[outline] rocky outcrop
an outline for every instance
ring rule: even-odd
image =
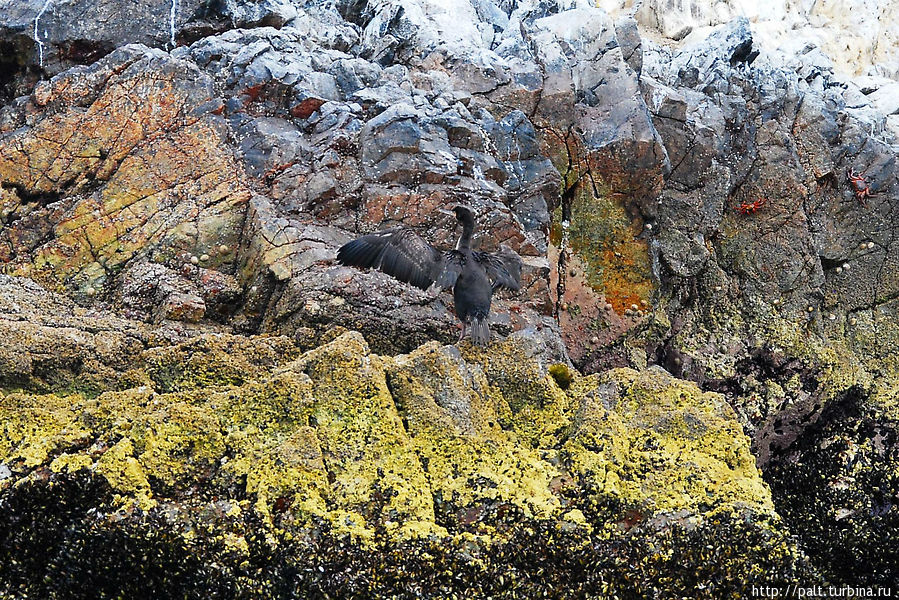
[[[37,69],[52,76],[76,65],[90,65],[119,47],[132,43],[140,43],[152,47],[169,50],[181,42],[223,27],[225,23],[223,18],[209,19],[203,3],[198,0],[158,0],[120,3],[98,0],[6,0],[0,6],[0,34],[3,38],[4,74],[0,79],[5,89],[0,88],[5,99],[11,99],[27,90],[25,86],[36,82],[32,74]]]
[[[243,216],[251,193],[241,179],[233,155],[220,152],[227,134],[220,101],[213,97],[210,80],[189,63],[171,60],[166,53],[128,45],[85,69],[68,72],[36,87],[28,112],[39,111],[39,119],[23,113],[14,116],[17,128],[5,135],[0,143],[0,175],[3,181],[4,228],[0,233],[0,250],[7,272],[34,277],[51,287],[68,289],[75,296],[90,301],[104,294],[120,271],[140,260],[168,263],[175,268],[203,258],[203,266],[214,266],[226,272],[233,267]]]
[[[551,360],[552,350],[527,335],[512,335],[487,355],[466,343],[459,348],[429,342],[412,353],[391,358],[372,354],[359,333],[347,333],[304,353],[284,337],[242,337],[213,332],[170,344],[156,339],[106,365],[115,381],[100,389],[58,381],[20,379],[18,390],[6,384],[0,400],[0,510],[7,525],[0,537],[0,580],[4,594],[38,595],[77,594],[80,588],[108,596],[151,587],[189,595],[216,593],[244,597],[289,586],[292,594],[358,596],[468,594],[560,594],[561,589],[644,595],[663,578],[675,586],[698,580],[713,598],[749,589],[763,564],[767,582],[810,574],[803,556],[786,536],[734,413],[721,395],[703,392],[657,368],[639,372],[625,368],[583,378]],[[88,334],[105,315],[70,316],[66,333],[87,338],[67,352],[90,369],[105,356]],[[3,282],[14,304],[36,302],[37,289],[14,279]],[[422,577],[437,565],[452,569],[450,579]],[[124,579],[104,576],[113,568],[132,575]],[[92,552],[73,552],[87,538]],[[170,566],[182,559],[196,571]]]
[[[895,533],[896,377],[896,147],[888,52],[881,50],[867,79],[841,73],[825,42],[774,52],[762,14],[738,19],[728,3],[693,10],[680,25],[658,3],[644,2],[632,13],[610,14],[588,2],[285,2],[159,3],[118,29],[124,10],[106,20],[68,19],[69,10],[100,11],[110,3],[19,3],[2,16],[0,139],[0,256],[3,292],[14,299],[37,284],[64,295],[0,303],[10,336],[0,336],[0,384],[12,414],[46,401],[52,424],[74,422],[110,448],[102,454],[81,448],[64,424],[15,441],[29,453],[15,459],[16,507],[48,485],[65,485],[76,513],[127,496],[133,533],[157,528],[162,509],[209,488],[252,506],[248,519],[268,536],[303,530],[325,545],[352,538],[351,561],[359,573],[398,572],[389,550],[364,567],[372,539],[416,548],[460,569],[470,535],[511,547],[594,548],[590,564],[611,565],[609,578],[591,571],[569,589],[593,593],[605,582],[639,596],[652,576],[679,590],[680,572],[671,559],[644,554],[658,534],[691,542],[717,535],[757,541],[708,578],[737,581],[744,568],[810,574],[799,555],[807,551],[822,580],[859,584],[896,578],[890,555],[862,547],[862,540]],[[472,205],[480,218],[476,243],[487,250],[506,243],[524,257],[523,291],[495,299],[492,329],[501,339],[483,357],[448,345],[458,334],[448,295],[422,292],[379,274],[335,265],[335,249],[355,235],[405,225],[442,248],[453,246],[453,224],[434,210],[459,200]],[[131,413],[140,423],[172,420],[139,396],[153,393],[186,419],[184,428],[132,435],[105,423],[95,411]],[[269,400],[288,403],[260,447],[229,441],[229,426],[263,429],[229,393],[266,415]],[[737,421],[772,493],[773,507],[744,453],[718,446],[719,433],[738,439]],[[160,565],[179,561],[191,541],[171,525]],[[73,450],[75,470],[49,468],[56,458],[47,439]],[[276,547],[263,538],[231,541],[262,557]],[[171,466],[168,459],[191,453],[189,439],[203,440],[196,464]],[[344,362],[342,388],[315,364]],[[242,466],[225,476],[216,462],[243,452]],[[331,590],[345,575],[310,580],[308,589]],[[619,572],[621,555],[646,566],[637,576]],[[802,16],[808,24],[835,7],[819,1]],[[572,564],[553,554],[559,580],[571,581]],[[309,545],[292,547],[299,564],[316,564]],[[521,574],[529,592],[554,581]],[[298,449],[315,430],[321,438],[308,456]],[[281,571],[247,576],[252,581],[280,582]],[[420,540],[452,540],[444,553]],[[88,44],[77,57],[65,48],[68,41]],[[497,585],[488,566],[476,585]],[[271,386],[298,390],[285,401]],[[250,463],[276,465],[264,477]],[[300,430],[284,453],[274,447]],[[720,503],[729,517],[711,518]],[[710,489],[712,505],[697,502]]]
[[[602,1],[601,6],[610,12],[631,11],[642,26],[672,40],[688,40],[705,36],[710,28],[727,23],[738,17],[747,17],[753,24],[753,29],[758,32],[767,51],[795,52],[804,46],[813,45],[832,60],[842,73],[896,77],[899,58],[895,50],[896,25],[899,14],[893,6],[873,7],[863,2],[837,2],[830,0],[806,5],[775,2],[763,2],[748,4],[733,2],[695,2],[679,4],[649,0],[634,5],[613,1]]]

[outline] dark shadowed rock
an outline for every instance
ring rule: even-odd
[[[8,0],[0,5],[0,38],[19,45],[19,51],[25,54],[19,62],[54,75],[74,65],[91,64],[118,47],[133,43],[140,43],[151,47],[171,49],[178,43],[182,28],[190,21],[200,16],[203,3],[199,0],[160,0],[112,2],[107,0]],[[31,43],[19,42],[27,38]]]

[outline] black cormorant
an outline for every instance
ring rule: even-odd
[[[455,205],[452,212],[440,209],[445,213],[454,215],[464,229],[454,250],[441,251],[430,245],[411,229],[404,227],[393,228],[363,236],[344,245],[338,250],[337,259],[341,264],[364,268],[376,268],[404,282],[425,290],[435,285],[441,289],[453,288],[455,311],[463,326],[459,341],[463,339],[470,325],[472,343],[485,347],[490,337],[488,319],[493,291],[502,288],[519,291],[522,263],[520,256],[508,247],[502,246],[498,252],[491,253],[472,251],[471,240],[475,225],[474,213],[468,206]]]

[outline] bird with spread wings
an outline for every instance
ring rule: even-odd
[[[522,260],[516,252],[504,246],[494,254],[471,250],[471,240],[475,225],[474,211],[465,205],[455,205],[452,212],[441,210],[455,216],[464,229],[454,250],[442,251],[429,244],[410,228],[398,227],[360,237],[344,245],[338,250],[337,259],[341,264],[362,268],[374,268],[425,291],[433,286],[444,290],[452,288],[456,314],[463,326],[459,341],[463,339],[470,327],[472,343],[485,347],[490,338],[488,319],[493,293],[500,288],[518,291],[520,287]]]

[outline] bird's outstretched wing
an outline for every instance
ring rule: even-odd
[[[360,237],[344,245],[338,250],[337,259],[341,264],[364,268],[376,268],[404,282],[425,290],[437,282],[442,282],[451,278],[453,285],[458,274],[454,276],[447,271],[445,254],[430,245],[411,229],[403,227],[399,227]]]
[[[515,291],[520,289],[522,262],[521,257],[514,251],[506,246],[501,246],[500,250],[494,253],[474,252],[473,256],[485,269],[490,280],[494,291],[500,288],[505,288]]]
[[[448,250],[441,255],[443,261],[441,271],[435,283],[440,289],[445,290],[453,287],[462,271],[466,260],[465,256],[462,252],[455,250]]]

